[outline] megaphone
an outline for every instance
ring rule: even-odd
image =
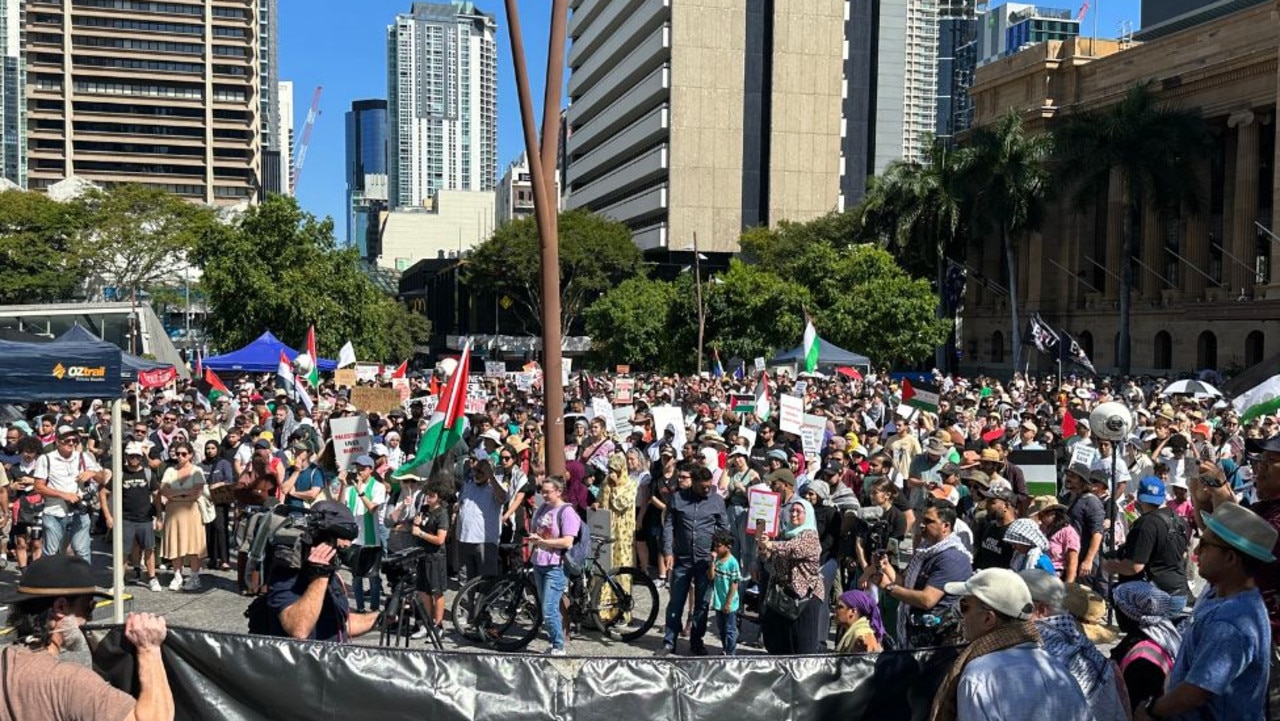
[[[1093,435],[1101,439],[1116,442],[1126,439],[1134,426],[1133,416],[1127,406],[1119,402],[1112,401],[1101,404],[1090,414],[1090,429]]]

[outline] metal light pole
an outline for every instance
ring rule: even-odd
[[[700,377],[704,366],[704,351],[705,317],[706,313],[700,271],[700,255],[697,238],[697,234],[695,231],[693,238],[694,265],[696,294],[698,307],[698,338],[697,361],[697,371]]]
[[[561,316],[557,217],[556,168],[568,9],[568,0],[553,0],[544,99],[541,146],[539,143],[516,0],[505,0],[510,40],[527,154],[529,159],[534,196],[535,216],[541,242],[543,352],[546,472],[550,475],[564,475],[565,469],[563,422],[564,404],[561,376],[562,360]]]

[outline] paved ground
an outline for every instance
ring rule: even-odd
[[[202,589],[195,593],[163,591],[157,594],[140,585],[126,585],[126,592],[134,597],[125,606],[132,610],[161,614],[173,625],[227,632],[245,633],[247,628],[243,613],[250,600],[237,593],[235,571],[203,571]],[[587,656],[650,656],[660,647],[662,627],[667,601],[667,592],[659,591],[661,609],[655,627],[640,639],[627,643],[607,638],[594,629],[585,630],[570,638],[567,648],[570,655]],[[447,596],[444,644],[446,649],[489,653],[493,650],[452,633],[449,612],[454,594],[452,590]],[[94,539],[94,564],[99,587],[110,588],[111,582],[109,547]],[[6,590],[17,581],[15,565],[11,559],[8,568],[0,572],[0,589]],[[714,618],[710,618],[706,644],[711,653],[719,653],[721,646],[714,632]],[[545,633],[540,632],[539,636],[526,651],[540,653],[548,648]],[[362,644],[373,645],[378,643],[378,633],[371,633],[355,641]],[[763,654],[763,649],[739,645],[739,655]],[[110,610],[99,609],[94,621],[110,621]],[[163,585],[172,577],[166,570],[157,574]],[[413,647],[429,648],[427,641],[412,641]],[[677,646],[681,653],[688,649],[684,638]],[[384,586],[384,602],[387,594]]]

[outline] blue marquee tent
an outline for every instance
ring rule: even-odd
[[[277,371],[281,350],[291,362],[299,353],[275,337],[270,331],[266,331],[258,338],[243,348],[222,355],[203,358],[203,366],[218,371],[260,373]],[[317,366],[321,371],[330,372],[336,370],[336,361],[327,359],[318,359]]]
[[[121,377],[125,380],[131,382],[136,380],[139,371],[159,369],[173,367],[169,364],[150,361],[121,351]],[[79,343],[99,345],[108,348],[119,350],[114,344],[108,341],[102,340],[80,325],[76,325],[50,342],[51,345],[60,346],[70,343]],[[186,377],[185,369],[179,368],[179,375]]]
[[[871,363],[869,358],[860,354],[840,348],[826,341],[819,337],[819,368],[829,368],[847,366],[858,368],[865,371],[870,368]],[[769,362],[770,366],[802,362],[804,357],[804,349],[802,345],[788,351],[777,354]]]
[[[61,401],[74,398],[93,398],[113,399],[124,396],[121,381],[121,351],[110,343],[103,345],[95,343],[69,342],[61,344],[0,341],[0,403],[14,403],[40,401]]]

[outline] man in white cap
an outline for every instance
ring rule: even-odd
[[[1198,551],[1198,563],[1201,576],[1211,584],[1211,589],[1202,596],[1183,635],[1182,643],[1165,686],[1167,692],[1140,705],[1134,721],[1153,719],[1229,719],[1233,721],[1263,721],[1267,716],[1267,687],[1272,649],[1271,629],[1263,599],[1254,578],[1260,569],[1275,563],[1276,529],[1260,516],[1230,501],[1217,506],[1212,513],[1201,512],[1204,529]]]
[[[1057,721],[1092,721],[1094,717],[1078,684],[1062,663],[1045,651],[1033,620],[1034,604],[1028,585],[1015,572],[1000,568],[991,568],[978,572],[967,581],[947,583],[945,593],[961,596],[960,606],[964,636],[970,643],[960,654],[936,694],[930,718],[934,721],[993,721],[1035,718]]]
[[[56,448],[45,453],[38,459],[34,473],[35,483],[34,490],[46,499],[43,519],[44,533],[44,547],[46,555],[58,555],[62,550],[62,544],[69,539],[73,554],[91,564],[90,529],[90,515],[87,505],[81,502],[84,491],[91,489],[96,492],[94,485],[104,483],[108,475],[89,452],[79,449],[79,435],[77,430],[69,425],[57,429]]]

